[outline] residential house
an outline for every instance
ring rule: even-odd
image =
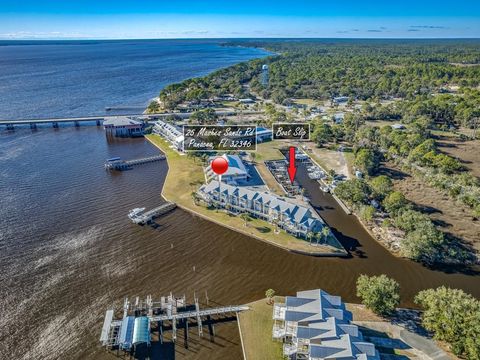
[[[300,359],[317,360],[331,359],[380,360],[379,355],[373,344],[366,342],[357,326],[350,323],[352,319],[352,315],[346,308],[340,297],[331,295],[320,289],[297,292],[297,296],[287,296],[284,303],[275,302],[273,310],[274,325],[273,330],[273,338],[284,342],[283,351],[284,355],[294,360]]]

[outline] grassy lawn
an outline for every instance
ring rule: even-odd
[[[279,360],[283,359],[282,348],[282,343],[272,340],[272,333],[273,325],[272,312],[273,310],[272,305],[268,305],[266,298],[249,304],[251,310],[242,312],[239,315],[241,332],[247,360],[259,359],[266,360]]]
[[[324,169],[328,172],[331,168],[338,174],[342,174],[348,177],[351,177],[353,172],[352,168],[353,158],[353,154],[348,152],[341,152],[324,148],[318,148],[315,143],[309,142],[304,144],[310,151],[308,154]]]
[[[288,143],[280,141],[270,141],[262,143],[257,145],[256,160],[262,161],[269,160],[273,160],[284,159],[283,155],[280,151],[281,148],[288,146]]]
[[[300,98],[302,99],[294,99],[293,102],[297,104],[305,105],[310,106],[317,106],[321,103],[320,102],[312,99],[304,98]]]
[[[270,160],[283,159],[284,157],[279,150],[281,148],[286,144],[273,141],[268,141],[270,142],[262,143],[257,145],[256,160],[256,166],[257,170],[270,190],[274,193],[281,196],[285,196],[285,193],[279,183],[275,179],[264,163],[265,160]]]
[[[198,189],[200,183],[204,184],[204,178],[202,165],[199,161],[183,155],[170,148],[170,144],[158,135],[149,135],[145,137],[166,154],[168,163],[169,169],[162,191],[162,195],[166,200],[174,202],[180,207],[192,211],[201,216],[219,224],[272,244],[291,250],[299,251],[314,255],[329,254],[335,253],[344,254],[345,250],[342,248],[337,248],[330,246],[311,246],[307,241],[295,238],[282,230],[277,233],[274,230],[274,226],[265,221],[257,219],[252,219],[245,227],[245,222],[240,217],[231,215],[224,211],[207,209],[205,206],[195,204],[192,197],[192,191]]]

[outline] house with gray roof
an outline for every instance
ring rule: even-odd
[[[175,125],[161,120],[157,120],[153,128],[153,133],[161,136],[171,143],[177,150],[183,150],[183,143],[184,141],[183,130]]]
[[[340,297],[331,295],[320,289],[297,292],[297,296],[287,296],[284,303],[275,302],[273,312],[274,325],[273,330],[273,339],[284,341],[283,354],[293,360],[300,359],[316,360],[331,359],[339,359],[376,360],[380,358],[373,344],[364,341],[362,333],[356,325],[351,324],[352,314],[346,308]]]
[[[143,136],[144,124],[142,119],[130,116],[116,116],[107,118],[103,123],[103,125],[107,135],[118,137],[132,137]]]
[[[279,197],[268,192],[246,187],[240,187],[222,183],[213,180],[198,189],[198,196],[209,205],[224,209],[233,214],[248,213],[253,217],[262,219],[275,224],[289,233],[298,237],[306,237],[309,232],[316,233],[321,231],[326,225],[317,213],[308,207],[300,205],[292,201]],[[330,236],[334,236],[330,232]]]
[[[221,176],[221,181],[231,185],[236,185],[246,181],[251,177],[241,158],[237,155],[225,154],[221,156],[228,162],[228,168],[226,172]],[[209,160],[209,165],[205,168],[205,173],[207,181],[209,181],[218,177],[211,168],[211,163],[215,157],[211,157]]]

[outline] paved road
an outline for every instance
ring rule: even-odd
[[[408,345],[421,351],[426,355],[433,360],[451,360],[451,358],[431,340],[404,329],[400,331],[400,338]]]

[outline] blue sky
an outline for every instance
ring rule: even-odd
[[[405,0],[359,1],[344,0],[268,1],[263,0],[223,1],[157,1],[66,0],[55,1],[47,0],[0,0],[0,39],[74,39],[163,38],[300,37],[381,38],[425,38],[480,37],[480,1]]]

